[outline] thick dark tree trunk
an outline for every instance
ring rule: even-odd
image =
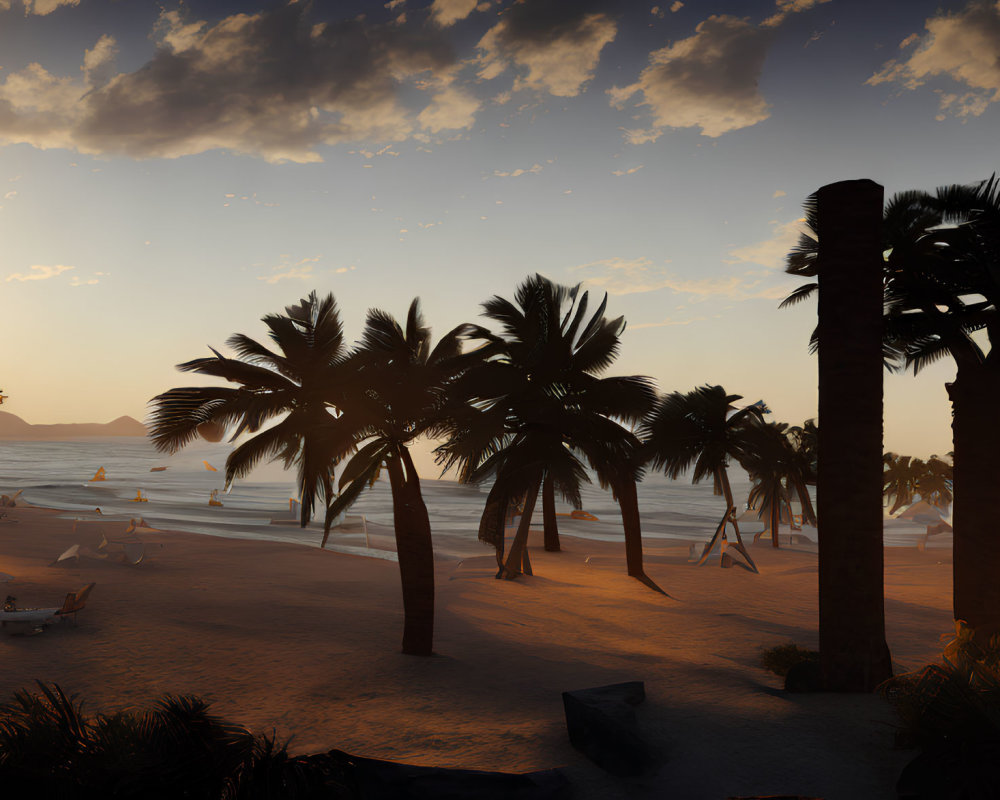
[[[634,478],[627,475],[615,483],[613,488],[621,510],[625,542],[627,574],[652,589],[669,597],[671,597],[647,576],[644,570],[640,515],[637,494],[637,484]]]
[[[975,630],[977,638],[985,642],[991,634],[1000,633],[1000,581],[997,576],[1000,565],[1000,529],[997,496],[1000,485],[1000,432],[996,425],[996,411],[1000,388],[1000,376],[987,366],[960,365],[955,381],[947,386],[953,409],[954,485],[953,542],[954,615],[956,619],[963,620]]]
[[[533,482],[524,499],[523,511],[520,519],[518,528],[507,558],[497,577],[502,577],[506,579],[513,579],[519,574],[532,574],[528,553],[527,540],[532,516],[542,481],[540,473],[538,478]]]
[[[870,692],[891,674],[890,654],[885,640],[883,574],[882,507],[882,326],[883,298],[881,236],[883,189],[872,181],[864,180],[829,184],[818,191],[819,354],[818,510],[819,526],[819,623],[821,664],[824,689],[845,692]]]
[[[555,494],[554,481],[550,475],[546,475],[542,488],[543,512],[543,532],[544,550],[549,551],[561,551],[555,506]]]
[[[614,487],[622,515],[625,543],[627,574],[633,577],[638,577],[644,575],[643,550],[639,509],[637,495],[637,485],[635,480],[629,476],[623,476]]]
[[[434,601],[435,595],[433,549],[429,519],[422,497],[419,481],[408,454],[403,448],[400,458],[389,459],[386,463],[392,487],[394,528],[403,598],[404,620],[402,652],[411,655],[430,656],[433,652]]]
[[[780,546],[779,541],[780,515],[780,501],[772,503],[770,511],[770,529],[772,540],[772,547],[777,548]]]

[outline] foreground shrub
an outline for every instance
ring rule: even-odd
[[[286,744],[279,746],[273,737],[256,736],[248,730],[208,714],[208,703],[194,696],[164,697],[150,709],[87,717],[75,696],[67,696],[58,685],[39,683],[40,693],[16,692],[12,702],[0,706],[0,782],[4,797],[58,798],[86,800],[93,798],[120,798],[214,800],[249,800],[259,798],[327,798],[345,800],[356,796],[335,767],[320,756],[289,757]]]
[[[899,720],[896,737],[897,746],[923,750],[904,770],[897,785],[897,797],[915,800],[943,800],[947,798],[974,800],[1000,797],[1000,785],[994,767],[1000,761],[1000,637],[995,636],[984,645],[964,622],[957,621],[955,635],[945,646],[941,664],[931,664],[918,671],[898,675],[881,684],[878,691],[892,706]]]
[[[819,663],[819,652],[801,648],[792,642],[769,648],[761,648],[759,662],[761,667],[783,678],[787,676],[789,670],[794,666],[803,662]]]

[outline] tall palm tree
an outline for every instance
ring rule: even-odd
[[[462,378],[456,392],[472,410],[458,418],[439,454],[445,469],[458,464],[460,481],[477,481],[492,477],[494,482],[481,525],[480,537],[496,546],[501,568],[497,576],[512,577],[529,566],[526,545],[530,519],[540,487],[550,486],[576,507],[580,507],[579,486],[589,479],[584,465],[596,470],[601,483],[615,489],[616,498],[629,508],[629,483],[642,474],[629,466],[629,426],[641,419],[655,396],[649,379],[638,377],[599,377],[616,357],[624,321],[605,319],[606,296],[596,311],[588,316],[588,293],[558,285],[537,274],[517,286],[514,302],[496,296],[483,304],[485,316],[500,326],[500,334],[479,330],[492,349],[490,357]],[[628,573],[643,580],[639,515],[625,512]],[[508,556],[504,561],[503,525],[505,506],[523,500],[520,523]],[[554,507],[542,492],[547,549],[558,549]],[[613,463],[617,472],[613,480],[608,473]]]
[[[360,346],[349,352],[344,346],[342,328],[332,294],[320,301],[314,292],[298,305],[288,307],[285,314],[264,317],[277,353],[240,333],[227,340],[238,358],[199,359],[180,365],[180,369],[229,379],[240,386],[172,389],[152,399],[150,434],[157,449],[172,452],[194,440],[207,423],[234,429],[233,440],[245,432],[255,434],[232,451],[226,462],[226,482],[245,476],[265,458],[278,458],[297,467],[304,527],[312,517],[317,497],[325,502],[324,546],[333,520],[376,480],[384,465],[393,491],[394,518],[404,605],[403,653],[419,655],[432,654],[434,598],[433,561],[430,528],[417,474],[406,446],[422,434],[433,432],[446,401],[447,383],[478,355],[460,353],[469,326],[458,326],[431,349],[429,329],[423,324],[416,299],[411,305],[405,331],[390,316],[378,310],[370,311]],[[346,460],[337,491],[333,470]],[[281,417],[271,428],[262,426]]]
[[[392,491],[394,527],[404,606],[403,653],[429,656],[433,650],[434,599],[434,565],[431,527],[418,476],[408,448],[419,436],[433,436],[444,431],[449,390],[457,377],[481,356],[475,351],[463,353],[463,342],[474,329],[466,325],[457,326],[432,347],[430,328],[425,325],[417,298],[410,305],[404,329],[392,316],[378,309],[369,311],[361,340],[345,365],[350,378],[338,402],[343,414],[326,428],[324,443],[333,460],[351,452],[339,481],[340,494],[327,509],[325,544],[332,521],[386,470]]]
[[[226,379],[236,387],[181,387],[168,390],[150,400],[149,435],[157,451],[172,453],[190,443],[204,431],[217,440],[226,429],[232,429],[231,442],[245,433],[251,435],[231,452],[226,463],[226,484],[249,474],[262,460],[283,459],[286,468],[296,464],[301,504],[301,524],[304,528],[313,514],[316,500],[321,497],[328,505],[336,496],[330,477],[332,464],[317,434],[333,421],[336,411],[333,401],[344,372],[343,366],[347,355],[339,313],[332,294],[320,300],[314,291],[308,297],[285,309],[285,314],[268,314],[262,319],[276,348],[272,349],[243,334],[235,334],[226,341],[237,357],[228,359],[213,349],[214,357],[197,359],[178,365],[178,370]]]
[[[817,339],[818,345],[818,413],[821,424],[818,433],[819,591],[820,657],[824,688],[834,691],[871,691],[892,674],[890,654],[885,641],[882,518],[882,377],[884,353],[882,347],[882,187],[869,180],[839,182],[822,187],[816,196],[819,247],[817,257],[819,284]]]
[[[704,548],[698,564],[704,564],[718,541],[723,541],[742,555],[752,571],[757,572],[756,565],[744,546],[736,518],[736,508],[727,472],[730,459],[744,460],[748,442],[747,431],[752,419],[761,420],[761,409],[755,405],[738,409],[732,404],[743,396],[727,394],[723,387],[705,385],[687,393],[673,392],[663,398],[642,424],[641,435],[644,441],[643,459],[655,469],[663,469],[668,477],[674,480],[691,468],[693,484],[711,476],[715,494],[724,496],[726,508],[712,538]],[[729,524],[733,527],[737,542],[729,543],[726,533]]]
[[[995,537],[995,488],[1000,480],[1000,467],[995,454],[1000,448],[1000,434],[994,435],[992,398],[1000,391],[1000,359],[991,345],[998,321],[997,304],[1000,282],[995,271],[1000,251],[1000,183],[995,176],[978,184],[946,186],[933,193],[909,192],[896,195],[884,210],[881,250],[887,254],[884,267],[885,313],[883,352],[886,361],[919,372],[923,367],[949,355],[956,362],[956,379],[946,386],[951,401],[954,448],[954,614],[986,637],[1000,630],[1000,585],[992,575],[1000,558],[1000,537]],[[817,237],[806,233],[788,259],[789,273],[815,277]],[[806,284],[786,298],[785,304],[805,298],[813,292]],[[815,216],[807,206],[807,220],[815,232]],[[978,332],[985,332],[988,345],[975,339]]]

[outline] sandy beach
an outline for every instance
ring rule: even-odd
[[[731,795],[799,794],[831,800],[890,797],[899,771],[912,754],[893,749],[892,714],[880,697],[857,695],[788,695],[777,677],[758,666],[758,649],[791,641],[817,647],[816,550],[752,546],[761,573],[689,565],[687,547],[661,543],[647,553],[648,572],[675,600],[656,594],[625,575],[623,545],[563,537],[563,553],[542,552],[540,533],[533,535],[531,554],[535,576],[511,582],[494,580],[495,562],[488,549],[479,557],[438,561],[435,658],[422,659],[399,654],[402,614],[396,563],[275,542],[237,540],[174,532],[145,534],[150,556],[138,567],[85,560],[67,569],[47,565],[79,537],[70,521],[47,509],[18,506],[0,524],[0,570],[15,577],[2,588],[23,606],[59,606],[66,592],[97,582],[78,624],[60,623],[35,636],[0,636],[0,699],[43,679],[80,695],[91,712],[143,705],[166,693],[202,695],[218,713],[255,729],[293,738],[291,752],[315,752],[335,747],[361,755],[432,765],[513,771],[563,767],[579,798],[666,797],[720,799]],[[612,778],[569,746],[560,692],[629,680],[644,680],[647,699],[638,709],[638,724],[664,762],[656,774],[635,782]],[[910,670],[939,657],[940,635],[952,629],[950,551],[888,548],[885,573],[887,637],[896,664]]]

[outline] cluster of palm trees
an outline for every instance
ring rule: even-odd
[[[637,486],[648,464],[676,478],[693,466],[694,482],[710,476],[727,509],[700,563],[732,523],[737,538],[732,547],[756,570],[740,536],[726,467],[733,458],[751,472],[761,515],[773,513],[793,490],[810,510],[806,485],[815,481],[809,446],[816,427],[792,428],[763,422],[761,403],[740,409],[733,404],[741,398],[715,385],[659,397],[651,380],[642,376],[603,376],[618,354],[624,320],[605,317],[607,297],[591,311],[588,293],[535,275],[519,284],[512,301],[495,295],[482,306],[495,331],[473,323],[457,326],[434,345],[414,299],[403,325],[382,310],[370,310],[359,342],[348,347],[334,298],[311,295],[281,313],[264,316],[271,347],[238,333],[226,341],[236,357],[214,356],[180,364],[179,370],[227,379],[233,386],[172,388],[151,400],[150,435],[156,448],[171,453],[203,435],[218,439],[223,430],[237,443],[226,462],[226,482],[244,477],[264,459],[278,459],[297,470],[303,527],[318,513],[325,519],[324,545],[334,520],[386,471],[390,485],[404,609],[403,653],[429,656],[433,648],[434,580],[431,525],[409,448],[419,436],[440,440],[436,453],[443,472],[454,469],[460,482],[491,483],[479,527],[479,538],[495,548],[500,579],[532,572],[526,543],[532,514],[541,493],[545,549],[560,549],[554,495],[580,509],[580,490],[593,474],[621,506],[628,574],[662,593],[644,571]],[[521,519],[508,550],[504,529],[517,512]]]
[[[953,472],[951,464],[935,455],[930,456],[926,461],[922,459],[888,452],[884,454],[883,495],[891,504],[889,511],[890,515],[911,504],[918,495],[926,503],[937,508],[946,509],[951,505],[953,498]]]
[[[954,614],[986,637],[1000,630],[1000,585],[995,576],[1000,563],[1000,538],[997,534],[996,492],[1000,482],[1000,431],[995,418],[995,399],[1000,393],[1000,356],[995,348],[1000,332],[1000,182],[995,176],[976,184],[944,186],[933,193],[910,191],[895,195],[885,206],[882,223],[883,361],[889,370],[919,370],[949,356],[956,366],[956,378],[946,386],[952,405],[954,526]],[[815,196],[805,204],[808,229],[788,259],[788,273],[817,277],[818,223]],[[812,283],[801,286],[784,301],[792,304],[812,295],[818,284]]]

